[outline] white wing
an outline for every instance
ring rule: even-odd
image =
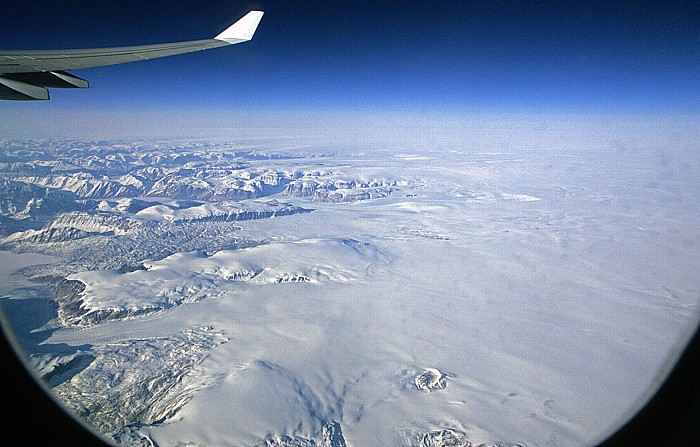
[[[133,62],[226,46],[251,40],[256,29],[263,15],[263,11],[251,11],[214,38],[194,41],[163,44],[110,48],[61,50],[5,51],[0,52],[0,99],[15,100],[49,99],[47,88],[88,88],[88,82],[64,71]]]

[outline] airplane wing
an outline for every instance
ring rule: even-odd
[[[250,11],[246,15],[212,39],[163,44],[111,48],[91,49],[15,51],[0,51],[0,99],[9,100],[49,100],[48,88],[88,88],[88,82],[65,71],[125,63],[169,56],[231,45],[251,40],[263,15],[263,11]]]

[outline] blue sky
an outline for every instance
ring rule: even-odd
[[[89,90],[52,90],[52,101],[44,104],[0,102],[0,115],[42,111],[49,115],[63,111],[190,111],[220,113],[245,110],[313,110],[317,111],[446,110],[518,113],[698,113],[700,102],[700,8],[692,1],[641,2],[437,1],[226,1],[41,1],[5,3],[0,21],[1,49],[48,49],[119,46],[210,38],[252,8],[266,11],[253,41],[236,46],[139,63],[74,71],[92,84]]]

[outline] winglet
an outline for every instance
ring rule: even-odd
[[[221,40],[230,43],[237,43],[251,40],[263,15],[263,11],[250,11],[250,12],[233,24],[214,38],[217,40]]]

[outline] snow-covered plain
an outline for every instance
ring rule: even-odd
[[[655,389],[682,342],[697,325],[700,290],[700,160],[693,147],[642,147],[635,150],[518,147],[486,152],[474,147],[408,147],[250,151],[224,144],[26,143],[11,143],[4,151],[18,160],[0,165],[6,188],[40,191],[48,186],[67,195],[47,194],[30,203],[4,198],[2,250],[52,255],[64,261],[22,269],[24,275],[54,290],[58,311],[52,320],[18,334],[39,342],[26,344],[34,366],[67,405],[117,442],[125,445],[192,446],[441,446],[496,445],[557,446],[592,445],[626,420]],[[22,301],[27,286],[7,291],[2,303]],[[218,218],[241,214],[239,210],[258,210],[249,218]],[[259,214],[284,207],[305,212]],[[33,161],[36,151],[52,156]]]

